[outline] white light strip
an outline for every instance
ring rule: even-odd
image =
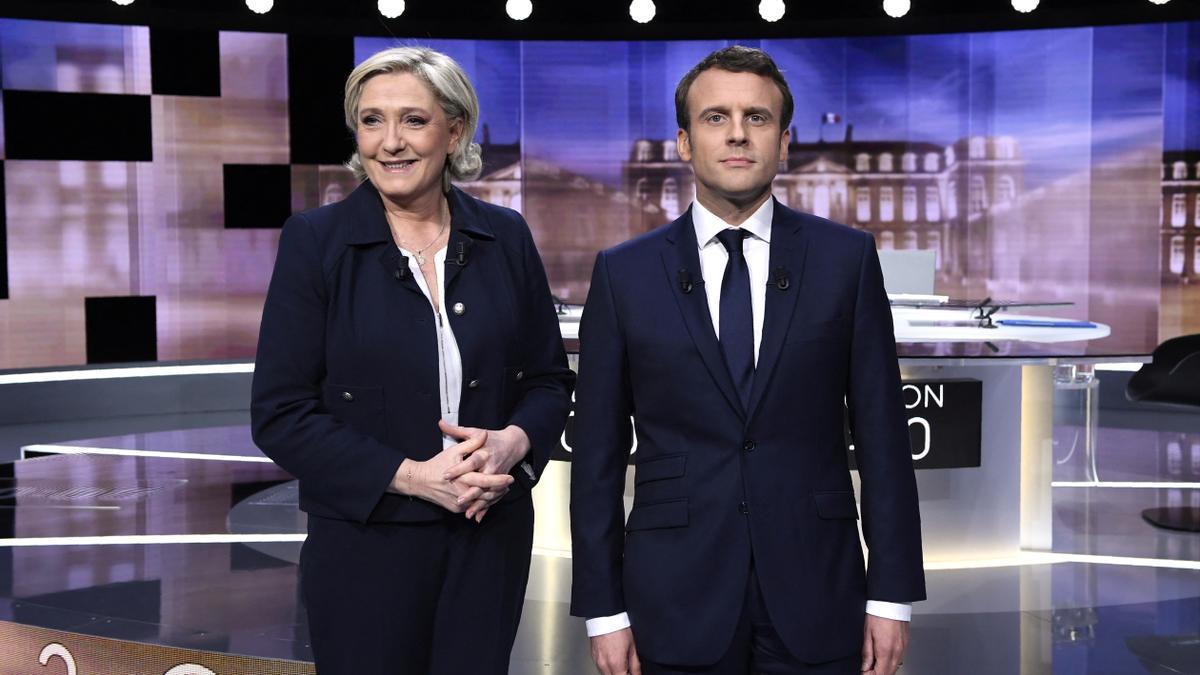
[[[1145,363],[1133,362],[1122,362],[1118,363],[1100,363],[1095,365],[1094,369],[1098,371],[1111,371],[1134,372],[1140,370],[1142,366],[1146,365]]]
[[[21,452],[42,452],[56,454],[86,454],[147,457],[217,461],[249,462],[260,463],[274,463],[270,458],[263,456],[248,456],[226,455],[203,453],[159,451],[78,446],[47,444],[23,446]]]
[[[50,546],[97,546],[120,545],[175,544],[279,543],[303,542],[307,534],[270,534],[243,535],[227,534],[149,535],[39,537],[0,539],[0,548]]]
[[[245,373],[253,373],[254,363],[224,363],[220,364],[210,364],[93,369],[0,374],[0,385],[91,380],[135,378],[187,375],[203,375]]]
[[[1200,489],[1200,482],[1180,482],[1130,481],[1101,481],[1097,482],[1085,481],[1051,481],[1051,487],[1074,488],[1112,488],[1135,489]]]
[[[6,509],[26,511],[36,509],[51,509],[74,510],[120,510],[121,506],[81,505],[65,505],[43,504],[23,504],[0,505],[0,509]]]
[[[1057,561],[1048,557],[1048,554],[1030,553],[1022,553],[1012,557],[989,559],[924,562],[924,570],[937,571],[1010,567],[1016,567],[1026,565],[1051,564]]]
[[[924,569],[935,571],[992,568],[1050,564],[1073,563],[1100,564],[1142,567],[1200,570],[1200,561],[1175,559],[1143,558],[1081,554],[1023,551],[1012,557],[993,559],[942,561],[925,563]]]
[[[1196,570],[1200,570],[1200,561],[1172,559],[1146,558],[1026,551],[1022,551],[1010,557],[985,559],[925,562],[924,570],[937,571],[995,568],[1068,563],[1103,564],[1142,567]],[[535,555],[564,558],[571,558],[571,551],[534,547],[533,551]]]
[[[1157,568],[1200,570],[1200,561],[1192,560],[1161,559],[1155,558],[1142,558],[1115,556],[1057,553],[1059,554],[1044,554],[1058,558],[1057,562],[1069,562]]]

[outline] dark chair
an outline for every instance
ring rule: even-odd
[[[1126,396],[1130,401],[1154,403],[1181,409],[1189,409],[1200,414],[1200,333],[1169,339],[1154,350],[1151,363],[1146,364],[1132,376],[1126,387]],[[1191,507],[1145,509],[1142,513],[1143,518],[1153,525],[1169,529],[1193,532],[1200,532],[1200,509]]]

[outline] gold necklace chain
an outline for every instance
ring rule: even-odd
[[[401,245],[413,252],[418,262],[418,265],[423,267],[426,263],[426,259],[423,252],[440,240],[446,229],[448,223],[448,219],[443,217],[441,226],[434,238],[423,247],[416,249],[409,247],[407,241],[401,237],[400,241]]]

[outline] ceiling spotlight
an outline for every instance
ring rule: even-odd
[[[906,15],[909,11],[911,7],[911,0],[883,0],[883,9],[888,16],[895,18],[900,18]]]
[[[506,12],[511,19],[520,21],[528,18],[532,12],[532,4],[531,0],[507,0],[506,5]]]
[[[135,0],[113,0],[114,3],[121,6],[127,6],[131,4]]]
[[[405,10],[405,0],[378,0],[377,4],[378,10],[384,18],[394,19],[400,16]]]
[[[1149,0],[1154,4],[1159,5],[1163,5],[1170,1],[1168,0]]]
[[[1028,13],[1037,8],[1039,4],[1039,0],[1011,0],[1011,4],[1016,11],[1024,13]]]
[[[633,20],[639,23],[647,23],[653,19],[656,12],[656,8],[653,0],[633,0],[630,5],[630,15]]]
[[[774,22],[780,20],[784,15],[786,11],[784,0],[762,0],[759,4],[759,14],[765,21]]]
[[[264,14],[268,12],[273,8],[274,0],[245,0],[246,6],[252,11],[259,14]]]

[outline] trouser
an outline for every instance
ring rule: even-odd
[[[823,675],[859,675],[861,666],[861,654],[857,652],[836,660],[822,663],[804,663],[793,657],[772,625],[753,566],[749,575],[744,603],[731,645],[725,654],[717,663],[706,666],[676,666],[641,660],[642,670],[644,675]],[[634,625],[634,638],[636,642],[637,629]]]
[[[430,523],[398,523],[364,524],[311,516],[300,562],[301,590],[308,617],[312,647],[318,675],[446,675],[507,673],[528,579],[533,532],[533,506],[529,497],[493,506],[479,525],[459,515]]]

